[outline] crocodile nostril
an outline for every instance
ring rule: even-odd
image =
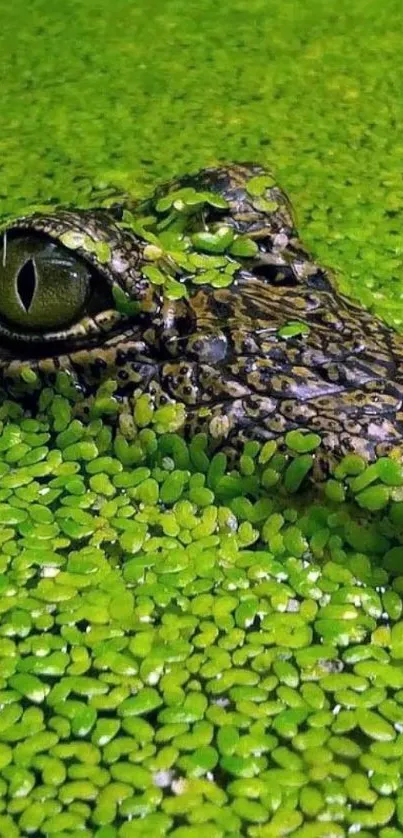
[[[28,259],[18,273],[17,282],[17,291],[22,304],[26,312],[28,313],[35,294],[37,280],[34,259]]]

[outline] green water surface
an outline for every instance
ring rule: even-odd
[[[109,181],[141,195],[154,182],[219,161],[257,161],[271,166],[292,198],[306,242],[320,260],[342,272],[342,285],[399,326],[403,321],[402,285],[403,123],[401,3],[397,0],[299,0],[232,0],[228,2],[176,0],[66,0],[62,3],[35,0],[27,6],[25,0],[2,4],[0,39],[1,109],[0,118],[0,205],[2,214],[49,198],[78,203],[85,200],[95,183]]]

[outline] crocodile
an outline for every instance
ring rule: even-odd
[[[269,172],[255,163],[212,167],[174,180],[157,188],[151,198],[138,202],[126,197],[105,201],[100,207],[83,209],[57,207],[31,213],[4,223],[0,259],[0,386],[4,394],[32,401],[43,387],[52,386],[60,370],[68,374],[78,393],[77,411],[88,412],[100,386],[111,380],[114,398],[130,406],[144,392],[155,406],[179,402],[185,406],[184,435],[207,432],[216,446],[232,452],[248,439],[282,441],[290,430],[312,431],[322,439],[316,454],[315,475],[320,480],[338,458],[353,451],[369,462],[388,453],[400,459],[403,452],[403,340],[390,327],[339,292],[331,272],[317,265],[300,242],[290,201]]]

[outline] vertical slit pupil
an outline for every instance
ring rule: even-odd
[[[35,266],[33,259],[28,259],[19,271],[17,278],[17,291],[25,311],[28,313],[34,297],[37,282]]]

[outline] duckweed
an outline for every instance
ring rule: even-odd
[[[253,838],[291,834],[299,838],[347,836],[353,827],[370,836],[397,838],[403,823],[401,761],[403,754],[403,558],[400,493],[403,471],[395,461],[384,458],[368,468],[355,454],[336,464],[325,486],[314,491],[308,483],[320,437],[302,431],[288,434],[283,444],[247,442],[232,463],[201,434],[188,443],[178,433],[181,409],[155,411],[148,399],[133,403],[132,422],[116,426],[110,418],[74,418],[74,400],[49,392],[31,419],[11,402],[3,407],[0,434],[0,469],[7,480],[0,503],[0,785],[2,797],[0,828],[5,835],[95,835],[105,838],[138,835],[197,835],[203,823],[216,836],[245,834]],[[43,466],[33,474],[30,453],[40,451]],[[277,477],[271,490],[267,470]]]

